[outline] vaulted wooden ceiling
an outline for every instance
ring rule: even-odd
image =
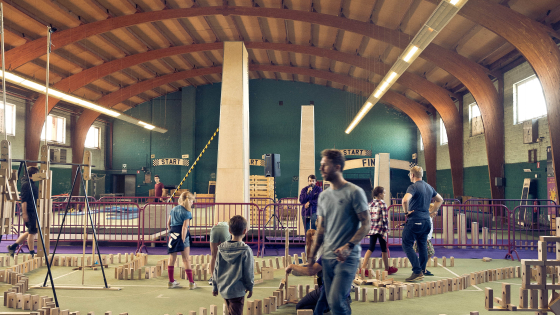
[[[436,7],[438,0],[99,0],[3,0],[7,57],[11,49],[22,46],[47,35],[47,24],[57,28],[59,32],[95,22],[105,21],[108,31],[81,38],[61,47],[55,47],[51,56],[50,84],[54,84],[88,69],[131,56],[155,51],[159,54],[122,67],[114,66],[115,70],[91,82],[85,79],[80,87],[72,90],[74,94],[92,100],[97,100],[106,95],[145,80],[176,72],[221,66],[223,59],[222,45],[209,45],[218,42],[244,40],[249,48],[251,63],[258,65],[274,65],[283,67],[253,67],[249,77],[306,82],[327,86],[367,96],[384,75],[384,69],[392,64],[402,52],[402,48],[389,44],[397,39],[393,36],[413,37]],[[503,38],[458,14],[435,39],[434,44],[457,53],[485,67],[492,74],[523,56]],[[488,0],[507,7],[555,30],[560,27],[560,0]],[[219,70],[212,73],[183,79],[151,88],[120,102],[114,108],[124,111],[138,104],[186,86],[196,86],[221,82]],[[421,56],[407,70],[444,88],[453,96],[466,90],[458,79]],[[209,7],[218,7],[214,14],[203,14],[185,17],[157,19],[112,29],[109,25],[118,17],[131,16],[138,13]],[[306,16],[290,19],[290,14],[295,16],[298,12],[313,13],[362,22],[381,27],[385,30],[374,39],[348,30],[342,22],[339,28],[306,20]],[[38,58],[15,65],[7,58],[7,68],[15,72],[44,82],[46,77],[46,44]],[[257,15],[235,14],[236,10],[223,10],[227,15],[219,14],[219,7],[228,8],[244,7],[281,9],[285,14],[270,13]],[[313,78],[313,71],[278,71],[286,67],[294,67],[326,71],[347,77],[346,84],[327,80],[324,75]],[[417,93],[397,83],[391,89],[429,107],[429,102]],[[164,48],[191,46],[191,52],[165,53]],[[351,63],[350,58],[360,56],[361,64]],[[332,51],[343,53],[339,59]],[[363,84],[364,79],[374,84]]]

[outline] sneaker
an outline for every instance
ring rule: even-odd
[[[8,245],[7,248],[9,256],[11,256],[13,258],[15,253],[15,249],[11,247],[13,246],[12,245]]]
[[[189,289],[192,290],[196,289],[197,288],[197,284],[194,282],[193,282],[189,284]]]
[[[405,281],[410,282],[415,281],[422,280],[424,276],[423,275],[422,273],[417,274],[411,273],[413,274],[409,277],[405,279]]]
[[[427,270],[426,270],[423,272],[424,276],[434,276],[434,274]]]
[[[208,281],[209,285],[213,285],[213,282],[211,277]]]
[[[176,280],[173,282],[168,282],[168,289],[180,288],[181,287],[179,282],[176,281]]]
[[[388,267],[390,268],[386,271],[388,271],[388,275],[390,275],[395,274],[398,270],[398,268],[392,267]]]

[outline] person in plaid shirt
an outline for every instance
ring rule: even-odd
[[[385,268],[389,275],[395,273],[399,270],[394,267],[389,267],[386,239],[383,237],[388,237],[389,229],[388,212],[387,207],[383,199],[385,196],[385,191],[383,187],[377,185],[372,192],[373,200],[369,205],[369,210],[371,214],[371,228],[369,233],[370,237],[370,243],[369,248],[366,253],[361,268],[366,268],[367,262],[375,248],[377,240],[379,240],[382,253],[382,257]],[[368,270],[364,271],[368,276]]]

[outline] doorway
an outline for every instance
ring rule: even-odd
[[[136,175],[128,175],[114,174],[113,177],[113,193],[117,193],[122,194],[125,196],[135,196],[136,186]]]

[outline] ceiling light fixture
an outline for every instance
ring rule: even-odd
[[[114,117],[127,122],[141,126],[144,128],[162,133],[167,132],[167,129],[152,125],[127,115],[119,111],[102,106],[81,98],[63,92],[49,87],[49,96],[65,101],[72,104]],[[38,83],[20,76],[6,71],[5,76],[6,81],[29,89],[46,95],[46,86],[40,83]],[[0,77],[2,76],[2,72],[0,72]]]
[[[407,69],[427,46],[428,46],[437,35],[449,22],[465,4],[469,0],[445,0],[439,3],[439,4],[423,26],[404,50],[397,60],[393,65],[389,71],[380,82],[378,86],[368,98],[366,103],[362,107],[345,131],[346,135],[350,133],[370,110],[381,98],[384,94]]]

